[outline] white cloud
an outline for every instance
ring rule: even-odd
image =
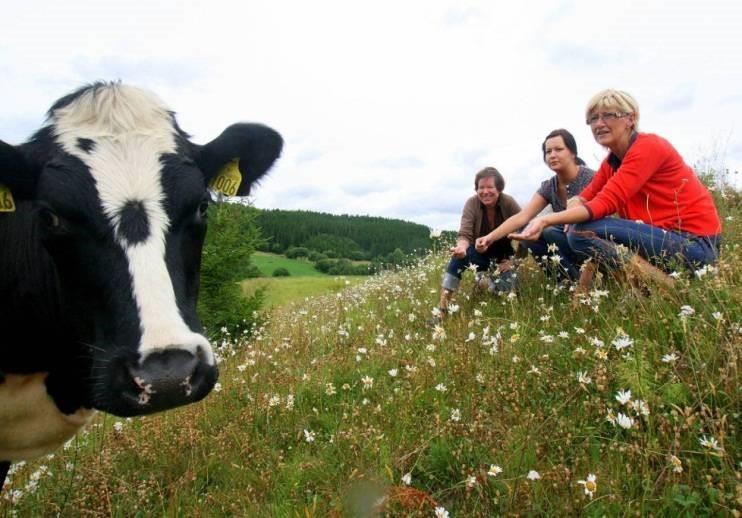
[[[715,162],[737,171],[742,165],[739,112],[742,68],[735,66],[742,40],[736,25],[742,17],[741,3],[721,0],[704,2],[625,0],[620,10],[585,1],[498,2],[467,0],[454,1],[300,2],[285,0],[258,2],[136,0],[119,4],[86,0],[65,3],[31,0],[6,6],[0,24],[4,44],[0,44],[0,92],[5,102],[0,138],[16,143],[27,137],[54,100],[82,84],[101,79],[121,79],[152,89],[178,113],[181,126],[199,142],[209,141],[235,120],[259,121],[279,129],[286,141],[285,153],[270,177],[254,192],[258,207],[305,209],[404,218],[436,227],[456,229],[465,198],[472,194],[472,177],[481,166],[494,165],[506,176],[507,191],[524,204],[550,172],[541,162],[540,143],[549,130],[562,126],[575,133],[582,157],[595,168],[606,152],[594,143],[584,121],[584,104],[595,91],[609,86],[629,90],[642,104],[642,129],[666,136],[691,164],[713,153]]]

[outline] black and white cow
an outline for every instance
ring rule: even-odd
[[[280,134],[260,124],[234,124],[207,145],[193,144],[178,126],[173,114],[153,93],[118,83],[94,83],[60,99],[49,109],[47,124],[26,143],[15,146],[0,141],[0,199],[0,227],[0,489],[11,461],[33,458],[51,451],[70,438],[99,410],[122,416],[144,415],[197,401],[207,396],[218,378],[214,355],[196,313],[201,251],[206,230],[207,186],[220,178],[225,164],[236,163],[242,178],[237,194],[248,194],[251,185],[265,174],[279,155],[283,144]]]

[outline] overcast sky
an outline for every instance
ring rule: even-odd
[[[641,110],[640,129],[667,137],[690,164],[699,162],[733,172],[742,168],[742,0],[545,1],[412,0],[336,1],[183,1],[29,0],[5,3],[0,21],[0,93],[3,98],[0,139],[19,144],[43,123],[45,111],[58,98],[87,82],[118,79],[153,90],[177,113],[181,127],[203,144],[235,121],[260,121],[280,131],[286,142],[284,153],[269,177],[254,192],[254,205],[263,208],[299,209],[400,218],[443,229],[457,229],[464,200],[473,193],[473,175],[484,166],[496,166],[506,178],[506,191],[525,204],[541,182],[552,174],[541,161],[540,143],[550,130],[564,126],[576,136],[581,156],[595,169],[607,152],[594,142],[584,120],[584,105],[595,92],[608,87],[626,90],[638,100]]]

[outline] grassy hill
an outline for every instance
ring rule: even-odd
[[[284,268],[289,271],[290,275],[296,277],[305,276],[314,277],[321,276],[326,277],[326,275],[315,269],[313,263],[303,260],[290,259],[282,255],[257,251],[251,257],[251,261],[261,272],[264,277],[271,277],[274,271],[278,268]]]
[[[498,298],[474,292],[471,275],[466,274],[453,312],[442,327],[431,328],[426,322],[435,303],[445,256],[431,256],[411,268],[371,278],[332,295],[312,298],[277,308],[251,338],[223,336],[220,387],[203,402],[163,414],[134,419],[103,416],[56,455],[18,467],[0,500],[0,516],[76,515],[261,516],[432,516],[438,506],[456,516],[541,515],[576,516],[733,516],[742,509],[740,474],[740,346],[742,342],[742,256],[740,246],[742,213],[739,193],[729,192],[718,200],[726,229],[722,257],[716,268],[681,274],[673,294],[650,287],[639,293],[607,277],[575,308],[569,290],[555,285],[530,262],[519,270],[519,293]]]

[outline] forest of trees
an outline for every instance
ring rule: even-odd
[[[307,256],[312,252],[323,254],[328,258],[344,258],[352,260],[366,260],[382,263],[390,262],[403,256],[422,255],[431,245],[429,228],[423,225],[400,220],[366,216],[335,215],[308,211],[289,211],[277,210],[259,210],[256,222],[265,241],[260,250],[291,255],[292,249],[302,248],[307,250]]]

